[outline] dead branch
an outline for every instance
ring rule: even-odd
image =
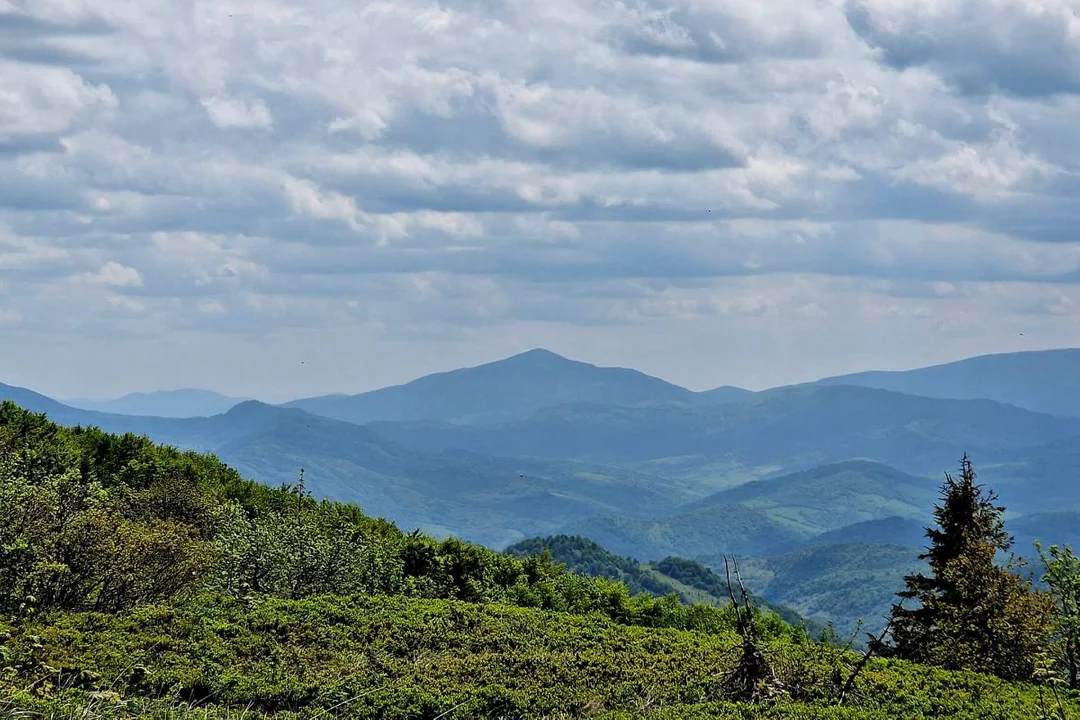
[[[725,570],[728,591],[736,616],[736,626],[741,639],[741,653],[735,668],[726,678],[726,683],[736,700],[753,702],[784,692],[783,685],[777,678],[760,645],[754,620],[754,610],[741,576],[736,558],[725,556]],[[731,579],[732,566],[739,586],[742,601],[741,606],[736,597]]]
[[[850,691],[853,689],[858,676],[865,667],[875,652],[876,652],[882,647],[884,639],[891,629],[894,621],[893,615],[881,632],[877,637],[870,635],[870,641],[866,650],[850,674],[839,695],[837,702],[838,706],[843,704]]]

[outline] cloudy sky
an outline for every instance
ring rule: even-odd
[[[601,364],[630,365],[697,389],[728,383],[757,388],[858,369],[909,367],[987,352],[1080,345],[1080,1],[1062,0],[404,0],[0,0],[0,380],[64,397],[190,386],[268,398],[362,390],[539,346]]]

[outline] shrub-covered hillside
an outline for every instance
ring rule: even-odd
[[[726,613],[710,606],[689,607],[643,594],[633,598],[622,583],[570,573],[546,556],[518,559],[453,539],[438,541],[365,516],[357,506],[313,499],[299,486],[273,489],[245,479],[213,457],[155,445],[142,437],[109,435],[94,429],[64,428],[6,402],[0,408],[0,611],[20,617],[53,610],[120,612],[144,603],[182,600],[204,590],[235,597],[263,595],[295,599],[316,595],[393,595],[499,603],[582,614],[599,613],[623,623],[705,630],[729,625]]]
[[[164,712],[163,708],[194,707],[178,716],[241,717],[295,713],[292,717],[427,718],[690,717],[754,720],[767,718],[878,720],[946,718],[1031,720],[1042,716],[1038,689],[969,673],[952,673],[894,661],[871,661],[844,708],[835,707],[839,687],[857,659],[830,647],[771,640],[765,648],[787,693],[753,703],[733,703],[726,682],[738,659],[739,640],[732,632],[707,633],[624,626],[598,615],[581,616],[500,605],[394,597],[353,596],[300,599],[204,597],[177,607],[146,606],[124,615],[66,614],[31,622],[8,640],[8,657],[28,681],[8,704],[31,710],[77,712],[88,706],[103,714]],[[1080,704],[1064,699],[1070,718],[1080,711]]]
[[[0,405],[0,718],[15,717],[261,717],[454,718],[633,717],[789,718],[1038,718],[1080,714],[1080,703],[1066,691],[876,658],[860,668],[860,655],[813,642],[771,613],[745,613],[630,592],[621,582],[571,573],[546,554],[518,559],[454,540],[436,541],[365,516],[356,506],[314,501],[298,487],[273,489],[242,478],[214,458],[161,447],[141,438],[62,428],[9,403]]]
[[[641,563],[631,558],[617,556],[591,540],[578,536],[559,535],[543,538],[530,538],[506,548],[504,553],[523,558],[549,553],[552,559],[574,572],[616,580],[626,585],[632,593],[646,593],[659,597],[674,595],[684,604],[703,604],[723,607],[730,603],[725,580],[709,568],[695,561],[677,557],[668,557],[656,563]],[[807,621],[790,608],[774,605],[755,598],[756,605],[774,612],[791,625],[804,627],[811,636],[819,636],[824,627],[820,624]]]

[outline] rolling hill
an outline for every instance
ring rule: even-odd
[[[223,413],[236,405],[249,399],[229,397],[212,391],[197,389],[181,389],[146,393],[133,393],[117,398],[103,400],[81,399],[64,400],[65,404],[80,409],[127,415],[176,418],[199,417],[207,417]]]
[[[884,463],[915,474],[937,474],[955,464],[956,457],[965,450],[978,457],[1011,448],[1017,449],[1080,434],[1080,418],[1058,418],[987,400],[954,400],[927,398],[862,387],[809,385],[757,393],[743,401],[713,406],[684,406],[620,407],[578,403],[542,409],[527,418],[489,426],[467,426],[433,421],[370,423],[370,427],[389,439],[425,452],[457,448],[485,454],[579,459],[640,469],[647,472],[703,481],[748,469],[751,476],[798,470],[858,458]]]
[[[756,481],[685,504],[672,514],[644,518],[605,516],[576,521],[563,528],[563,533],[583,535],[620,554],[652,561],[671,554],[696,559],[724,553],[763,556],[785,554],[804,547],[816,536],[850,526],[853,521],[880,520],[900,515],[906,520],[919,521],[930,516],[938,487],[934,482],[910,476],[880,464],[863,461],[849,461],[771,479]]]
[[[930,397],[953,399],[988,399],[1051,415],[1080,416],[1080,348],[986,355],[935,366],[906,371],[873,371],[826,378],[817,382],[826,385],[855,385]]]
[[[857,522],[879,520],[896,516],[911,520],[928,518],[937,495],[938,483],[909,475],[877,463],[855,460],[824,466],[779,477],[751,482],[690,503],[681,510],[692,512],[735,505],[764,512],[772,521],[804,534],[828,533]]]
[[[793,589],[762,584],[762,595],[783,605],[785,592],[815,599],[800,609],[820,620],[835,602],[841,625],[856,613],[876,611],[882,589],[896,577],[864,573],[867,551],[825,552],[834,546],[891,547],[881,557],[914,557],[942,475],[965,449],[973,454],[983,475],[1015,514],[1009,525],[1028,557],[1034,536],[1049,542],[1071,541],[1069,509],[1080,509],[1076,482],[1080,475],[1080,419],[1049,416],[994,401],[929,398],[857,386],[806,385],[756,393],[721,388],[715,393],[693,393],[632,371],[591,367],[539,351],[471,370],[530,378],[549,364],[568,379],[546,399],[529,390],[516,405],[509,380],[486,400],[462,400],[477,376],[450,373],[391,390],[416,401],[402,413],[433,412],[429,420],[359,424],[293,408],[245,401],[214,417],[149,417],[75,409],[28,390],[0,385],[0,395],[66,424],[94,425],[111,432],[132,432],[180,447],[213,452],[248,476],[277,484],[293,482],[300,467],[317,496],[357,502],[369,513],[440,536],[454,535],[500,548],[532,536],[565,533],[589,537],[618,554],[656,562],[671,556],[714,558],[723,551],[754,558],[762,573],[785,557],[812,567]],[[572,386],[607,402],[546,404],[564,399]],[[844,562],[865,585],[839,585],[835,593],[819,589],[845,575]],[[847,606],[844,593],[857,594]]]
[[[74,409],[30,391],[4,386],[0,394],[66,424],[92,424],[112,432],[133,432],[181,447],[215,452],[245,473],[276,482],[291,482],[301,466],[307,469],[310,485],[319,495],[358,502],[371,512],[439,535],[454,534],[499,547],[528,536],[562,531],[589,534],[619,552],[653,559],[672,554],[693,557],[726,549],[759,555],[785,552],[814,534],[856,522],[891,516],[918,517],[937,486],[879,467],[876,480],[863,464],[860,479],[851,473],[754,484],[703,501],[711,492],[751,479],[864,458],[936,478],[966,449],[978,458],[995,453],[1002,458],[994,480],[1005,478],[1011,508],[1014,494],[1025,496],[1022,513],[1067,509],[1078,502],[1068,468],[1080,468],[1071,440],[1080,432],[1080,419],[1056,418],[989,401],[930,399],[859,387],[802,386],[755,394],[738,402],[716,405],[660,404],[645,406],[565,405],[541,409],[526,419],[490,425],[454,425],[436,421],[359,425],[289,408],[247,401],[220,415],[204,418],[143,417]],[[1038,493],[1020,493],[1028,476],[1043,489]],[[1047,466],[1046,448],[1055,448],[1062,461]],[[770,489],[771,495],[752,499],[744,494]],[[708,503],[739,508],[717,510]]]
[[[878,544],[845,543],[812,548],[774,557],[749,557],[741,563],[747,585],[773,603],[787,606],[808,619],[823,623],[831,621],[843,637],[855,632],[862,619],[864,632],[875,632],[884,626],[892,604],[897,601],[895,593],[904,587],[903,576],[921,568],[922,562],[917,559],[918,551],[908,547]],[[723,568],[723,557],[702,558],[703,563],[715,569]]]
[[[359,509],[245,481],[221,462],[126,437],[64,430],[7,402],[0,405],[0,466],[6,580],[2,589],[0,717],[100,718],[145,717],[210,720],[342,716],[361,718],[680,718],[880,720],[887,718],[1047,718],[1045,690],[1024,682],[1032,673],[998,672],[1019,682],[990,677],[967,658],[957,673],[893,658],[871,658],[816,643],[769,612],[756,616],[753,637],[735,632],[743,623],[729,610],[631,594],[621,583],[573,574],[542,557],[523,560],[455,540],[441,542],[366,516]],[[819,607],[857,578],[824,574],[824,581],[798,577],[798,566],[774,559],[759,570],[764,580],[780,589],[798,584]],[[720,579],[698,564],[669,557],[647,569],[681,592],[717,596]],[[781,691],[760,696],[739,681],[750,651],[768,660],[760,687]],[[274,415],[249,405],[243,418],[262,428],[304,414]],[[1079,707],[1073,692],[1056,690],[1054,706],[1061,717],[1074,717]],[[832,555],[853,556],[842,548],[816,554],[812,569],[828,570]],[[867,573],[881,568],[880,552],[863,562]],[[1041,632],[1033,652],[1051,648],[1049,635]],[[603,552],[588,548],[579,557],[600,558]]]
[[[478,366],[425,376],[409,383],[355,395],[334,395],[296,400],[285,405],[329,417],[361,424],[376,421],[453,421],[457,423],[493,422],[525,418],[542,408],[573,402],[595,403],[601,405],[629,406],[698,402],[698,394],[635,370],[601,367],[568,359],[546,350],[536,349],[512,357]],[[725,401],[732,396],[732,390],[717,390],[716,401]]]
[[[215,417],[175,419],[139,417],[79,410],[23,389],[0,386],[0,400],[8,399],[65,425],[93,425],[109,432],[142,434],[164,444],[216,454],[246,475],[274,484],[294,482],[301,467],[305,468],[308,486],[317,496],[358,503],[370,513],[441,536],[455,535],[499,548],[530,535],[551,533],[563,524],[599,513],[639,514],[672,507],[691,497],[676,483],[630,470],[603,467],[581,462],[525,460],[489,457],[461,451],[421,454],[382,438],[367,427],[249,400]]]
[[[623,582],[633,594],[646,593],[659,597],[674,595],[685,604],[702,604],[725,608],[730,604],[726,580],[709,568],[697,562],[676,557],[668,557],[656,563],[644,564],[631,558],[618,556],[596,543],[584,537],[561,535],[541,538],[531,538],[508,547],[504,552],[515,557],[524,558],[539,555],[546,550],[555,562],[563,564],[572,572],[595,577],[602,577]],[[818,635],[822,627],[805,619],[789,608],[770,604],[751,591],[758,607],[766,607],[779,615],[784,621],[796,626],[804,623],[811,636]]]
[[[926,528],[929,523],[929,513],[923,519],[895,516],[858,522],[814,536],[803,545],[808,548],[847,543],[904,546],[920,551],[927,543]]]
[[[648,561],[658,560],[668,556],[696,558],[724,553],[733,553],[741,555],[780,554],[800,545],[808,536],[771,519],[765,512],[733,505],[653,518],[632,517],[620,515],[603,515],[576,520],[561,527],[560,534],[585,536],[615,553]]]

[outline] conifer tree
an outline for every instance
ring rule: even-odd
[[[906,589],[897,594],[906,601],[915,600],[918,607],[894,606],[892,636],[897,657],[953,669],[970,669],[993,673],[1007,679],[1028,679],[1034,671],[1035,661],[1046,640],[1051,621],[1052,601],[1043,593],[1033,589],[1031,581],[1012,572],[1022,566],[1014,559],[1004,566],[997,564],[996,554],[1009,552],[1013,541],[1003,527],[1004,508],[995,504],[998,495],[976,483],[976,475],[970,458],[965,454],[961,461],[959,478],[947,473],[941,492],[941,502],[934,510],[935,527],[926,529],[930,545],[919,558],[928,562],[930,574],[918,573],[905,578]]]

